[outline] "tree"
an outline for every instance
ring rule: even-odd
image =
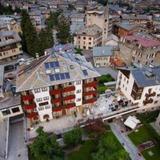
[[[76,128],[64,134],[64,141],[66,145],[70,146],[74,146],[78,144],[82,141],[82,130],[80,128]]]
[[[21,27],[22,29],[23,35],[22,33],[23,49],[34,57],[36,56],[36,52],[37,52],[39,46],[37,45],[38,39],[37,33],[35,27],[34,27],[28,14],[27,11],[23,10],[22,13]]]
[[[55,135],[50,136],[50,137],[44,132],[42,127],[41,127],[37,129],[37,133],[38,135],[35,140],[30,146],[31,155],[32,155],[34,160],[62,160],[63,154],[62,150],[59,145],[57,141],[56,142],[56,138]]]
[[[58,40],[61,44],[65,44],[69,42],[70,42],[71,38],[70,31],[70,25],[68,20],[62,15],[61,15],[58,20],[57,34],[57,38]]]

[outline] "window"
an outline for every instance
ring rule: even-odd
[[[41,102],[42,100],[42,98],[37,98],[36,100],[37,102]]]
[[[75,92],[77,93],[81,93],[81,90],[80,89]]]
[[[76,85],[77,85],[81,84],[81,81],[76,81]]]
[[[36,93],[39,93],[40,91],[40,89],[34,89],[35,94]]]
[[[5,116],[11,114],[10,110],[8,109],[2,111],[3,116]]]
[[[45,107],[42,106],[38,107],[39,112],[40,111],[45,109],[43,108]]]
[[[48,95],[47,97],[44,97],[43,100],[46,101],[44,100],[49,100],[49,99]]]
[[[47,88],[45,87],[40,89],[42,90],[42,92],[48,91],[47,90]]]
[[[42,102],[44,103],[39,103],[39,107],[40,106],[48,105],[48,102]]]
[[[44,107],[46,108],[44,109],[49,109],[51,107],[48,105]]]
[[[12,112],[15,113],[20,111],[19,108],[20,107],[15,107],[17,108],[12,108]]]
[[[81,98],[79,98],[75,101],[77,102],[81,101]]]
[[[84,41],[86,38],[87,37],[83,37]]]

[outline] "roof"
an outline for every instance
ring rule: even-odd
[[[127,22],[123,22],[116,25],[118,25],[118,26],[126,30],[133,30],[136,26],[137,25],[130,24]]]
[[[69,52],[64,52],[66,53],[54,53],[43,56],[38,59],[33,60],[30,64],[25,64],[21,66],[18,68],[18,72],[16,80],[16,91],[19,92],[33,89],[38,88],[50,86],[61,84],[68,82],[73,82],[79,80],[87,79],[90,78],[94,78],[100,76],[98,72],[94,69],[91,63],[86,61],[85,57],[80,55]]]
[[[115,47],[111,46],[104,46],[102,47],[93,47],[93,57],[107,56],[111,56],[113,53],[113,48]]]
[[[136,127],[140,122],[135,116],[129,116],[124,123],[126,126],[132,129],[135,129]]]
[[[142,46],[147,48],[148,46],[148,48],[151,47],[155,47],[160,46],[160,41],[154,39],[150,37],[144,36],[146,35],[138,34],[134,34],[132,35],[124,36],[125,39],[129,41],[134,42],[141,45]]]
[[[160,66],[156,66],[158,67],[151,67],[153,68],[149,67],[139,68],[126,69],[126,71],[130,71],[130,75],[131,73],[136,83],[139,87],[147,87],[151,86],[160,85]],[[124,68],[123,70],[125,70]]]
[[[94,36],[100,33],[102,33],[102,29],[96,25],[95,24],[87,27],[86,26],[81,28],[80,30],[75,33],[79,35],[80,35],[84,34],[82,35]]]
[[[1,47],[15,43],[22,41],[21,40],[20,36],[18,35],[19,34],[13,31],[0,31],[0,39],[2,39],[0,42],[0,47]],[[5,37],[12,37],[6,40]]]

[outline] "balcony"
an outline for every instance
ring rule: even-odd
[[[87,104],[96,102],[97,98],[95,98],[95,97],[90,99],[84,100],[84,104]]]
[[[96,87],[97,85],[97,81],[91,81],[93,82],[84,83],[84,87]]]
[[[72,103],[64,105],[65,110],[66,109],[69,109],[75,107],[76,107],[75,104],[76,103]]]
[[[60,103],[61,102],[61,98],[55,98],[50,101],[54,104],[57,103]]]
[[[57,112],[62,111],[63,108],[61,107],[55,107],[51,110],[54,112]]]
[[[63,97],[64,102],[66,100],[70,100],[75,99],[75,95],[68,95],[70,96]]]
[[[27,113],[26,117],[30,119],[33,119],[31,118],[36,119],[38,118],[38,113],[32,112],[31,113]]]
[[[24,95],[26,96],[22,95],[22,99],[23,101],[27,100],[30,101],[34,99],[34,95],[30,94],[31,95]]]
[[[63,90],[63,92],[70,92],[75,90],[75,86],[67,86],[69,87],[65,87]]]
[[[91,95],[95,95],[96,96],[97,95],[97,91],[95,90],[93,91],[86,91],[82,94],[85,96]]]
[[[25,110],[32,110],[36,108],[36,104],[31,104],[29,105],[24,105],[23,108]]]
[[[52,89],[54,90],[50,90],[50,94],[53,95],[61,94],[61,89]]]

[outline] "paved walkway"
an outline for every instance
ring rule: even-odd
[[[23,121],[13,124],[10,125],[10,130],[9,141],[8,156],[7,160],[28,160],[28,153],[27,148],[24,142],[24,136],[23,138],[24,133],[22,132],[24,132],[23,125]]]
[[[125,149],[129,154],[131,159],[134,160],[146,160],[142,157],[144,156],[139,156],[138,153],[138,151],[136,147],[131,141],[125,133],[122,133],[120,128],[119,125],[118,125],[115,123],[111,123],[110,126],[113,132],[121,144],[123,144],[123,145]]]

